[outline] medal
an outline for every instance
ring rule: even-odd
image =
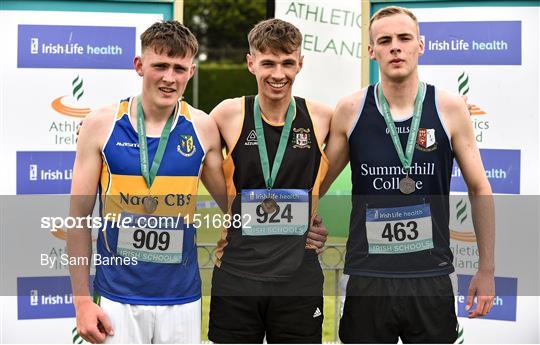
[[[385,121],[391,138],[403,168],[403,172],[407,175],[399,181],[399,190],[404,194],[410,194],[416,191],[416,183],[409,175],[413,158],[415,143],[417,139],[422,110],[423,96],[423,83],[419,82],[414,107],[412,120],[406,146],[405,153],[402,147],[396,127],[390,111],[389,105],[383,93],[381,83],[378,87],[378,94],[383,117]]]
[[[169,136],[176,108],[173,111],[167,120],[161,134],[159,142],[151,167],[149,166],[148,149],[144,117],[144,113],[142,105],[142,96],[137,96],[137,130],[139,145],[139,151],[141,172],[149,189],[150,189],[154,181],[161,163]],[[156,211],[158,204],[158,200],[150,195],[149,195],[143,199],[143,205],[145,212],[150,214]]]
[[[258,146],[259,155],[265,183],[269,193],[272,188],[275,181],[282,162],[292,125],[293,118],[296,111],[296,104],[293,96],[288,107],[284,126],[282,130],[274,161],[272,167],[270,167],[262,122],[262,114],[260,109],[259,98],[257,94],[254,100],[254,120]],[[272,197],[267,197],[261,204],[262,210],[267,214],[273,213],[279,208],[277,203]]]
[[[409,194],[413,193],[416,189],[416,184],[414,180],[407,175],[407,176],[400,180],[399,183],[399,187],[400,191],[404,194]]]
[[[265,198],[261,204],[262,210],[267,214],[272,214],[277,210],[278,206],[276,201],[272,198]]]
[[[150,214],[154,213],[157,208],[158,204],[158,203],[157,199],[156,199],[150,195],[146,197],[145,197],[143,201],[143,206],[145,210],[146,213]]]

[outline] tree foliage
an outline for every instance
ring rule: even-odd
[[[266,0],[184,0],[184,22],[193,32],[199,40],[201,51],[207,53],[209,61],[219,61],[242,62],[248,50],[247,34],[256,23],[265,19],[266,13]]]

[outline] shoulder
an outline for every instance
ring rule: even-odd
[[[189,105],[189,110],[192,121],[197,130],[198,135],[201,136],[202,141],[208,145],[212,145],[217,142],[219,142],[219,132],[215,121],[213,118],[203,111],[195,108]]]
[[[436,95],[439,106],[439,109],[443,112],[448,113],[452,113],[456,111],[460,111],[466,109],[466,105],[464,99],[459,95],[440,88],[436,88]]]
[[[113,104],[94,110],[87,116],[83,119],[80,131],[80,135],[83,136],[86,132],[91,133],[92,136],[96,137],[100,137],[106,135],[109,131],[114,122],[117,112],[118,108],[118,104]]]
[[[464,125],[469,125],[469,114],[467,106],[462,96],[442,89],[436,88],[436,94],[439,111],[446,125],[448,125],[450,132],[452,132]]]
[[[368,88],[366,87],[344,97],[339,100],[336,106],[336,114],[339,110],[339,113],[352,116],[356,114],[360,110],[359,108],[363,102],[366,96],[367,90]]]
[[[217,122],[233,118],[242,114],[244,105],[244,99],[245,98],[241,97],[226,99],[221,102],[211,111],[210,116],[214,118]]]
[[[319,102],[311,100],[305,100],[306,104],[311,115],[314,116],[323,121],[327,121],[329,123],[332,117],[333,113],[333,109],[329,105]]]
[[[189,110],[192,121],[199,130],[206,131],[212,131],[217,130],[215,120],[202,110],[195,108],[189,105]]]

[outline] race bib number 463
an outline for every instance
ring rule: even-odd
[[[432,219],[429,204],[422,204],[418,205],[390,208],[368,208],[366,211],[366,231],[370,254],[399,254],[415,252],[432,249],[433,245]]]
[[[241,208],[243,217],[249,214],[251,221],[249,227],[244,226],[242,229],[242,235],[247,236],[279,235],[302,235],[308,230],[309,214],[309,194],[307,190],[297,189],[274,189],[270,190],[262,189],[252,189],[248,190],[243,190],[241,196]],[[276,202],[271,211],[266,210],[262,205],[262,201],[269,198]]]

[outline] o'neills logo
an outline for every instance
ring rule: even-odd
[[[401,166],[371,166],[366,163],[362,163],[360,166],[362,176],[373,176],[372,185],[375,190],[399,190],[399,182],[408,172]],[[424,163],[415,163],[411,166],[409,174],[416,177],[415,180],[415,188],[420,191],[423,187],[423,182],[419,176],[431,176],[435,175],[435,163],[430,163],[426,162]]]
[[[61,96],[53,100],[51,104],[52,108],[59,113],[65,115],[75,117],[83,118],[91,112],[91,108],[77,106],[77,104],[81,98],[84,94],[83,83],[83,79],[78,76],[72,81],[72,96],[67,95]]]

